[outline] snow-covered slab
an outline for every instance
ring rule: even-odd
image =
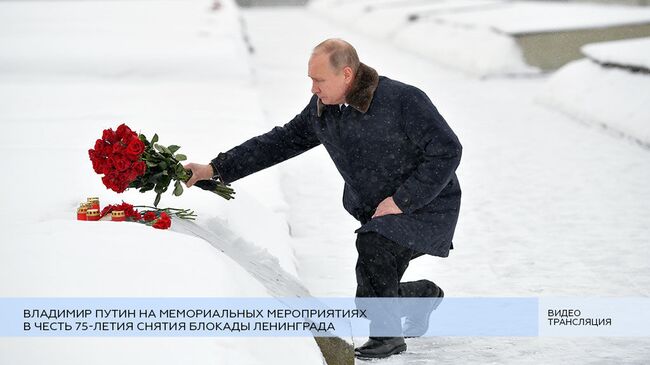
[[[464,11],[439,13],[433,12],[427,15],[431,20],[464,26],[486,28],[513,35],[553,32],[583,29],[611,27],[650,23],[650,8],[613,5],[581,4],[567,3],[556,3],[537,1],[527,2],[505,2],[500,5],[485,6],[479,11]]]
[[[211,297],[268,297],[267,289],[254,279],[235,262],[199,238],[170,231],[161,231],[135,223],[95,222],[80,222],[68,220],[49,220],[42,222],[23,223],[3,226],[2,241],[0,248],[0,276],[11,280],[0,280],[0,297],[170,297],[174,298]],[[139,364],[154,360],[159,364],[197,363],[258,364],[268,363],[269,359],[290,364],[321,363],[321,357],[312,338],[263,339],[199,338],[3,338],[0,342],[0,364],[30,364],[46,362],[50,364],[86,364],[89,358],[96,364]],[[283,349],[291,345],[291,356]]]
[[[243,269],[230,259],[199,238],[175,232],[158,230],[141,224],[105,221],[93,222],[54,219],[41,222],[25,222],[3,227],[3,243],[0,247],[0,274],[6,278],[12,277],[20,280],[4,280],[0,282],[0,296],[7,297],[191,297],[248,296],[265,295],[266,289],[247,275]]]
[[[646,38],[641,38],[617,41],[597,43],[586,45],[582,47],[582,52],[590,58],[602,64],[610,64],[625,67],[644,69],[650,71],[650,37]]]
[[[349,22],[355,28],[367,34],[377,37],[390,37],[401,28],[408,25],[414,17],[418,17],[422,14],[453,12],[464,10],[472,10],[480,7],[503,3],[503,0],[487,0],[483,1],[471,0],[458,0],[454,1],[438,0],[405,0],[371,1],[354,1],[337,4],[330,1],[315,1],[309,5],[314,9],[325,14],[331,19],[335,21]]]
[[[395,35],[393,39],[396,45],[426,57],[439,64],[480,77],[498,75],[523,74],[534,74],[539,72],[538,68],[530,66],[525,62],[523,53],[513,37],[487,29],[451,26],[435,22],[423,21],[418,21],[400,29]]]
[[[650,74],[636,73],[620,68],[604,67],[590,60],[579,60],[569,64],[556,72],[546,83],[543,90],[538,96],[538,102],[568,115],[584,123],[601,127],[614,135],[630,139],[650,149],[650,93],[642,91],[650,90]]]

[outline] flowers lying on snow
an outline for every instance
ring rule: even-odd
[[[196,216],[194,212],[186,209],[168,208],[159,209],[159,208],[144,206],[134,206],[123,201],[122,204],[109,205],[104,208],[103,209],[100,216],[103,217],[109,214],[113,211],[124,211],[126,220],[129,221],[141,223],[157,229],[167,229],[171,227],[171,215],[181,219],[193,220]],[[148,209],[141,212],[134,208],[145,208]]]

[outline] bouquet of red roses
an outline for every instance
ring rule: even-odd
[[[107,188],[119,193],[123,192],[128,188],[137,188],[142,193],[153,189],[157,194],[153,205],[158,206],[162,193],[167,191],[171,182],[175,180],[173,195],[180,196],[183,192],[182,182],[186,182],[191,176],[191,171],[185,170],[180,162],[186,160],[186,155],[175,153],[181,148],[176,145],[165,146],[158,144],[158,134],[154,135],[150,141],[142,134],[135,133],[126,124],[121,124],[116,130],[108,129],[103,130],[102,138],[96,140],[94,148],[88,151],[94,170],[97,174],[103,174],[102,181]],[[212,180],[196,185],[227,199],[233,199],[234,190],[223,183]]]

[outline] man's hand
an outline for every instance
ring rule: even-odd
[[[207,180],[211,179],[214,175],[213,169],[211,165],[207,164],[189,163],[183,166],[187,170],[192,170],[192,177],[185,183],[188,188],[194,185],[197,181],[202,180]]]
[[[395,203],[392,197],[388,197],[381,202],[376,209],[374,214],[372,218],[380,217],[384,215],[393,214],[401,214],[403,213],[399,207]]]

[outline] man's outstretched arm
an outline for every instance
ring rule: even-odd
[[[186,184],[189,188],[199,180],[211,179],[217,175],[223,183],[230,183],[239,179],[296,156],[321,144],[309,122],[309,104],[304,110],[288,123],[281,127],[276,127],[264,134],[250,139],[226,152],[220,154],[208,164],[187,163],[184,167],[192,171],[193,175]]]

